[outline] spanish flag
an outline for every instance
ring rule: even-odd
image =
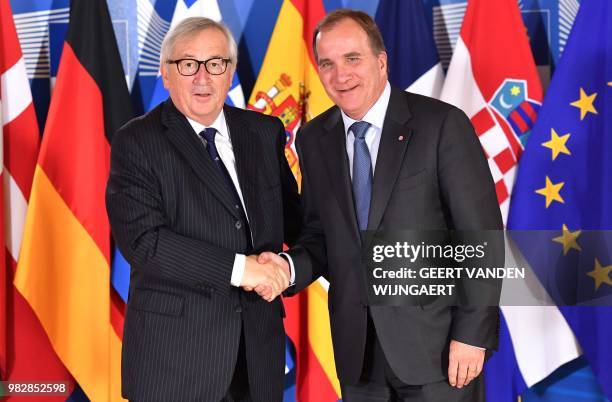
[[[301,178],[295,147],[295,136],[300,125],[326,110],[333,105],[327,96],[318,76],[312,46],[312,35],[317,23],[324,17],[325,11],[321,0],[284,0],[259,74],[248,105],[250,109],[279,117],[285,125],[287,140],[285,152],[290,165],[299,183]],[[297,392],[296,399],[302,402],[318,402],[337,401],[340,396],[340,388],[335,369],[327,303],[327,283],[316,282],[298,296],[284,300],[287,311],[285,328],[295,347],[297,360]]]
[[[104,192],[109,170],[110,141],[113,133],[132,116],[129,94],[107,6],[105,0],[71,0],[70,22],[63,49],[55,87],[34,175],[21,252],[14,283],[36,314],[48,336],[56,353],[91,401],[120,400],[120,367],[123,306],[110,284],[111,237],[109,225],[105,211]]]

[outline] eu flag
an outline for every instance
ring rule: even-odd
[[[519,167],[518,175],[511,202],[508,224],[509,229],[544,229],[558,231],[549,240],[549,247],[558,247],[560,258],[572,261],[571,265],[576,267],[573,278],[576,282],[575,303],[584,302],[587,290],[593,300],[612,293],[612,258],[609,246],[595,248],[600,255],[585,257],[589,243],[584,230],[612,230],[612,3],[608,0],[589,0],[582,3],[568,42],[552,81]],[[612,307],[562,307],[562,311],[583,349],[584,353],[608,398],[612,396]],[[542,278],[543,264],[536,264],[534,268]],[[555,300],[555,295],[558,290],[548,289]],[[527,259],[534,265],[530,256],[526,255]]]

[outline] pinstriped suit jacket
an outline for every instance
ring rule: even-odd
[[[241,327],[244,331],[251,394],[257,402],[281,401],[282,397],[284,366],[284,333],[282,319],[284,312],[280,299],[267,303],[254,294],[229,286],[235,253],[248,253],[246,228],[220,173],[186,119],[169,99],[148,113],[125,124],[114,136],[111,151],[111,167],[106,196],[107,209],[115,241],[131,266],[131,282],[124,332],[122,362],[122,396],[133,400],[196,401],[219,401],[228,389],[237,357]],[[284,156],[285,131],[278,118],[225,106],[224,110],[234,151],[238,176],[250,222],[254,252],[281,251],[283,242],[292,243],[300,230],[301,214],[297,186]]]

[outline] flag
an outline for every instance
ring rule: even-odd
[[[301,178],[295,147],[295,136],[300,125],[316,116],[333,105],[327,96],[319,79],[312,46],[312,35],[316,25],[326,14],[321,0],[283,0],[281,7],[262,65],[249,101],[248,109],[279,117],[284,124],[287,137],[285,151],[289,164],[299,183]],[[295,348],[296,354],[296,399],[301,402],[315,401],[320,402],[337,401],[340,396],[340,388],[336,373],[327,305],[327,283],[322,278],[295,297],[284,299],[287,315],[285,328]]]
[[[27,302],[13,285],[13,278],[20,251],[27,207],[39,144],[39,132],[23,56],[18,39],[9,2],[8,0],[0,0],[0,131],[2,135],[3,153],[0,153],[3,184],[1,188],[3,195],[0,199],[3,209],[3,238],[5,246],[2,250],[3,257],[0,261],[2,273],[0,280],[1,309],[0,356],[0,378],[12,381],[35,379],[61,381],[72,381],[70,376],[53,350],[47,336]]]
[[[211,18],[216,21],[222,21],[222,15],[217,0],[178,0],[175,9],[171,23],[170,30],[182,20],[189,17],[194,17],[198,16]],[[241,85],[237,74],[234,74],[233,80],[230,87],[226,101],[229,105],[241,108],[245,108],[245,100]],[[163,82],[159,73],[148,111],[161,102],[167,99],[169,93],[163,86]]]
[[[513,187],[517,164],[536,118],[542,99],[542,89],[518,6],[515,0],[501,0],[497,2],[471,0],[468,4],[461,31],[449,68],[440,99],[460,107],[470,118],[488,159],[504,221],[506,221],[511,191]]]
[[[542,89],[518,5],[515,0],[501,0],[494,2],[483,0],[470,0],[442,91],[441,99],[460,107],[470,118],[486,155],[495,185],[502,216],[506,222],[518,161],[528,140],[539,111],[542,99]],[[505,327],[510,333],[500,335],[499,349],[488,362],[485,368],[485,378],[488,396],[497,401],[515,401],[525,386],[530,386],[546,377],[559,366],[578,356],[579,352],[569,328],[557,308],[507,306],[502,308]],[[513,378],[517,372],[508,368],[517,366],[522,378]]]
[[[137,28],[137,70],[135,79],[131,89],[131,95],[135,99],[136,113],[141,114],[150,110],[160,102],[152,104],[156,88],[161,80],[160,69],[160,57],[161,45],[170,27],[170,23],[176,6],[176,0],[151,2],[150,0],[136,0],[136,19],[135,24]],[[130,38],[130,43],[134,41],[134,38]]]
[[[612,186],[612,161],[609,156],[612,145],[612,22],[612,4],[607,0],[591,0],[582,2],[568,41],[550,86],[539,117],[521,163],[510,210],[508,227],[515,229],[547,229],[559,232],[550,238],[550,247],[557,247],[561,262],[568,261],[575,267],[571,279],[582,291],[590,289],[590,299],[612,294],[612,283],[610,276],[612,265],[608,251],[586,262],[584,257],[589,254],[586,230],[612,230]],[[612,399],[612,310],[607,307],[562,307],[562,312],[581,345],[585,356],[607,397]],[[547,268],[531,263],[540,276]],[[532,263],[533,255],[526,254],[526,258]],[[548,292],[555,296],[554,288]],[[585,294],[580,294],[584,301]]]
[[[301,177],[295,147],[295,136],[300,125],[333,106],[326,93],[318,77],[317,66],[312,48],[312,35],[317,23],[324,17],[325,13],[321,0],[310,1],[302,0],[284,0],[281,7],[258,77],[250,98],[248,108],[279,117],[284,123],[287,135],[286,154],[290,166],[299,183]]]
[[[387,51],[389,74],[389,81],[396,86],[411,92],[435,98],[439,97],[444,79],[443,71],[431,30],[426,20],[422,0],[381,0],[378,6],[375,19],[383,37]]]
[[[70,19],[40,151],[35,170],[19,262],[14,283],[39,318],[57,354],[91,401],[120,400],[120,362],[123,319],[123,305],[110,284],[110,264],[111,244],[110,229],[105,209],[104,194],[109,168],[110,143],[113,133],[131,117],[130,98],[107,6],[105,0],[71,0]]]

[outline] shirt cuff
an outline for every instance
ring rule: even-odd
[[[463,343],[469,346],[482,350],[486,350],[486,348],[473,345],[462,342],[460,343]],[[461,341],[456,341],[459,342]]]
[[[241,254],[236,254],[233,267],[231,278],[230,282],[232,286],[239,287],[241,285],[245,269],[246,261],[245,255]]]
[[[293,286],[295,283],[295,269],[293,261],[290,255],[286,253],[282,252],[277,255],[285,257],[288,260],[290,268],[290,279],[289,286]]]

